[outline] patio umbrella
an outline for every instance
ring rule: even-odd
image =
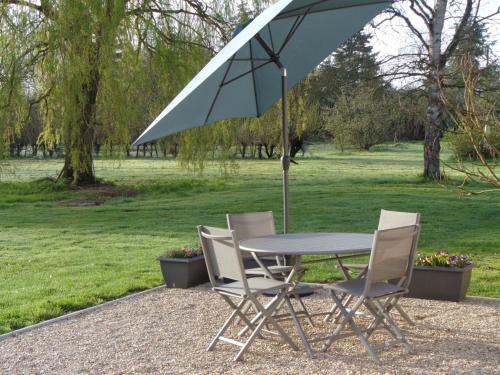
[[[194,78],[160,114],[133,144],[138,145],[184,130],[209,124],[225,119],[248,117],[259,117],[278,100],[282,99],[282,150],[284,229],[287,233],[289,228],[288,213],[288,171],[290,163],[288,140],[286,93],[325,59],[342,43],[358,31],[377,14],[392,3],[388,0],[281,0],[268,8],[257,17],[237,29],[233,38]]]

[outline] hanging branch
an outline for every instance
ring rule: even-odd
[[[457,155],[458,166],[445,163],[448,167],[465,175],[464,181],[460,188],[470,194],[488,193],[495,191],[500,192],[500,178],[496,173],[500,152],[497,147],[495,140],[500,137],[500,121],[496,114],[495,103],[489,103],[480,99],[475,92],[482,71],[476,69],[470,57],[466,55],[461,62],[462,78],[464,82],[464,106],[458,108],[447,99],[444,92],[442,92],[443,98],[449,109],[449,114],[459,133],[465,135],[468,143],[473,148],[473,156],[479,160],[479,164],[473,169],[474,163],[465,163],[461,155]],[[478,181],[484,184],[493,186],[493,188],[479,191],[466,190],[465,185],[468,180]],[[490,159],[486,153],[490,154]]]

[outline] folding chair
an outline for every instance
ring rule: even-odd
[[[235,214],[227,214],[227,218],[228,228],[235,231],[240,241],[252,238],[276,234],[274,218],[271,211],[262,212]],[[255,254],[243,253],[243,259],[253,259],[260,267],[245,268],[245,274],[250,275],[268,276],[279,275],[287,275],[293,268],[293,266],[286,265],[286,258],[281,256],[259,258]],[[264,267],[262,260],[273,261],[274,265]],[[271,275],[267,274],[269,270]]]
[[[293,307],[288,299],[287,293],[291,285],[282,281],[261,277],[247,278],[244,271],[242,257],[238,245],[238,240],[235,232],[223,229],[203,226],[198,226],[198,231],[206,263],[212,290],[218,293],[228,304],[233,310],[232,312],[208,347],[208,351],[213,350],[218,342],[221,341],[235,345],[241,348],[234,360],[241,360],[246,351],[257,337],[263,338],[261,331],[280,337],[295,350],[299,349],[288,335],[273,317],[273,315],[284,300],[292,315],[296,319]],[[251,333],[245,342],[238,341],[224,336],[223,335],[237,316],[245,323]],[[257,311],[255,317],[251,320],[240,310],[249,300]],[[264,305],[256,298],[268,290],[277,290],[277,295]],[[273,326],[277,332],[262,329],[268,325]],[[224,278],[234,280],[228,283],[218,282]],[[241,299],[237,305],[231,298]]]
[[[420,213],[402,212],[386,210],[382,209],[380,215],[378,227],[378,230],[390,229],[399,227],[420,224]],[[368,265],[366,264],[340,264],[339,267],[341,267],[344,274],[348,274],[353,270],[357,270],[361,271],[359,275],[356,276],[359,278],[364,277],[366,273]],[[396,303],[392,308],[396,309],[400,316],[411,325],[416,325],[399,304]],[[336,310],[336,304],[325,318],[325,322],[332,317]],[[403,287],[407,288],[409,285],[410,277],[407,277]],[[415,240],[414,246],[416,249],[417,243]],[[408,270],[411,272],[412,269]]]
[[[234,214],[227,214],[227,218],[228,228],[235,231],[239,241],[251,238],[276,234],[275,223],[272,211],[266,212],[261,212]],[[253,258],[259,267],[246,268],[245,272],[247,276],[265,276],[275,279],[280,277],[285,278],[292,270],[294,266],[286,265],[286,258],[283,256],[277,256],[272,259],[268,258],[259,258],[256,254],[245,252],[241,256],[248,258]],[[301,297],[296,293],[292,293],[302,308],[302,312],[313,327],[314,324],[311,317]],[[265,265],[263,261],[274,261],[276,265]],[[247,304],[242,311],[247,312],[251,305]]]
[[[326,352],[335,340],[356,334],[359,338],[369,354],[375,361],[381,362],[375,351],[391,347],[397,344],[403,344],[409,353],[413,352],[411,347],[389,312],[395,305],[400,297],[408,292],[405,281],[410,276],[415,249],[415,245],[420,232],[420,225],[412,225],[398,228],[375,231],[374,240],[366,277],[361,279],[352,279],[327,286],[343,318],[342,322],[337,326],[331,335],[314,341],[327,340],[321,350]],[[394,340],[373,347],[368,341],[371,335],[381,324],[388,331]],[[365,331],[360,328],[354,320],[356,313],[363,305],[374,318]],[[339,295],[353,296],[356,300],[349,311]],[[348,323],[352,329],[353,333],[341,333]]]

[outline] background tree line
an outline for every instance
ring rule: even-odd
[[[224,163],[235,158],[277,158],[281,151],[279,102],[260,118],[226,121],[207,127],[187,131],[132,150],[130,144],[190,79],[230,38],[235,26],[253,17],[269,5],[269,1],[187,0],[78,0],[40,1],[0,0],[0,153],[12,156],[64,157],[65,161],[60,177],[79,185],[96,183],[93,162],[94,155],[121,156],[179,157],[184,165],[202,168],[205,160],[222,159]],[[424,140],[424,176],[441,179],[440,142],[445,134],[460,162],[469,157],[478,158],[495,169],[499,145],[499,63],[491,53],[487,25],[498,12],[486,16],[479,13],[481,0],[448,1],[436,0],[431,4],[423,0],[404,0],[396,3],[374,27],[358,33],[289,93],[290,152],[292,156],[306,150],[308,142],[332,139],[341,150],[352,147],[363,150],[385,141]],[[410,49],[395,56],[379,56],[373,52],[371,31],[397,20],[415,37]],[[464,127],[465,121],[472,121],[471,108],[475,111],[476,123],[474,137]]]

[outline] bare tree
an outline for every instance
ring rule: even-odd
[[[446,74],[446,69],[449,62],[459,44],[466,36],[465,30],[468,25],[486,22],[500,12],[500,8],[490,15],[480,16],[479,11],[481,0],[434,0],[432,5],[428,0],[401,0],[388,10],[389,15],[382,22],[400,20],[408,29],[415,38],[417,46],[412,52],[389,57],[383,62],[394,64],[383,75],[392,79],[405,78],[413,78],[412,83],[419,82],[423,87],[428,97],[427,112],[427,123],[425,129],[424,154],[424,176],[435,179],[441,179],[440,161],[441,139],[446,128],[445,119],[445,104],[440,94]]]

